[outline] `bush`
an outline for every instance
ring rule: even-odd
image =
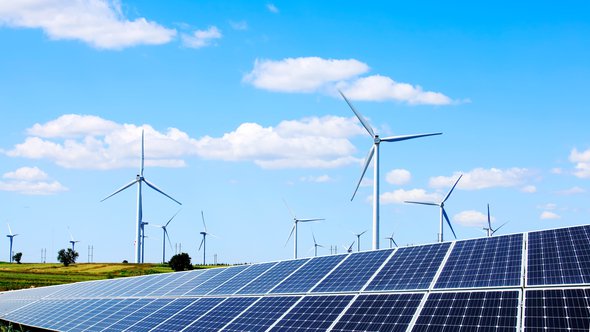
[[[192,270],[193,268],[190,256],[186,253],[181,253],[176,255],[175,255],[171,258],[169,262],[169,266],[175,271],[177,271]]]
[[[22,252],[19,252],[17,253],[12,257],[14,261],[16,261],[17,264],[21,264],[22,254]]]
[[[58,256],[57,258],[59,262],[63,263],[66,267],[75,262],[79,255],[78,253],[70,248],[66,249],[62,249],[58,252]]]

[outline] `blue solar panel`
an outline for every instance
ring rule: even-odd
[[[307,262],[309,259],[301,259],[297,260],[281,261],[258,278],[254,280],[243,288],[236,292],[236,294],[262,294],[266,293],[274,287],[297,269]]]
[[[31,304],[37,300],[31,299],[0,299],[0,318],[13,311],[14,311]]]
[[[223,268],[223,271],[215,276],[196,287],[187,292],[185,295],[189,296],[198,295],[203,295],[208,293],[212,290],[217,287],[221,284],[229,280],[250,266],[245,265],[241,265],[243,266],[238,266]]]
[[[87,327],[83,326],[79,329],[85,331],[102,331],[104,330],[124,317],[130,314],[139,308],[143,307],[143,306],[152,301],[151,299],[123,299],[120,303],[116,305],[110,310],[101,315]]]
[[[57,330],[62,328],[62,326],[75,322],[86,312],[90,310],[96,306],[100,306],[101,302],[109,301],[104,299],[92,299],[88,300],[75,300],[70,302],[73,302],[62,310],[52,312],[45,320],[41,321],[41,326],[48,329],[55,329]]]
[[[189,291],[215,276],[225,270],[223,269],[209,269],[201,271],[194,271],[197,273],[190,273],[195,276],[181,284],[177,285],[177,287],[173,288],[168,292],[163,295],[168,296],[180,296],[185,294]]]
[[[109,301],[103,305],[91,311],[84,315],[84,319],[79,322],[75,325],[72,325],[71,330],[76,331],[81,331],[91,327],[91,326],[96,325],[97,322],[105,319],[109,316],[114,312],[118,311],[127,306],[136,300],[130,300],[114,299]]]
[[[193,302],[185,308],[181,310],[176,314],[155,327],[152,331],[160,331],[164,332],[173,331],[180,331],[194,321],[214,307],[224,300],[224,298],[203,298]]]
[[[545,285],[590,283],[590,226],[582,226],[576,227],[537,232],[533,232],[528,235],[528,262],[527,285]]]
[[[193,302],[198,301],[198,299],[190,298],[180,298],[174,300],[166,305],[151,313],[144,318],[138,321],[124,331],[136,331],[140,332],[144,331],[148,331],[171,317],[179,311],[192,304]]]
[[[406,331],[407,328],[422,299],[423,294],[383,294],[361,295],[354,301],[331,331]]]
[[[118,321],[111,325],[106,328],[106,330],[113,331],[122,331],[128,328],[147,316],[160,309],[167,305],[175,299],[156,299],[149,302],[142,306],[135,306],[131,309],[136,310],[129,313]]]
[[[412,330],[413,331],[514,331],[518,328],[517,323],[518,319],[519,291],[491,291],[489,292],[476,292],[430,293],[430,294]]]
[[[4,317],[6,320],[23,324],[37,326],[39,325],[38,322],[46,317],[51,312],[57,311],[56,308],[64,307],[67,303],[65,301],[57,300],[46,300],[44,301],[38,301],[29,305],[12,311],[7,313]]]
[[[439,244],[402,248],[398,249],[366,288],[366,291],[401,290],[422,289],[428,289],[448,250],[450,243],[445,243]]]
[[[264,264],[258,264],[249,266],[248,269],[237,275],[233,278],[224,283],[210,292],[209,291],[208,295],[232,294],[265,272],[277,263],[266,263]]]
[[[247,308],[259,298],[255,297],[232,297],[227,299],[207,313],[199,318],[182,331],[217,331],[229,322]]]
[[[59,330],[66,331],[79,331],[82,330],[76,327],[83,324],[96,315],[105,310],[108,310],[115,302],[114,300],[104,299],[99,300],[95,299],[93,300],[86,300],[82,306],[77,310],[73,312],[67,314],[64,319],[57,323]]]
[[[308,263],[294,273],[272,290],[271,293],[303,293],[308,291],[315,285],[329,272],[339,263],[348,256],[344,255],[334,255],[332,256],[325,256],[311,259]]]
[[[172,273],[173,278],[166,279],[167,281],[166,283],[157,289],[149,293],[148,296],[153,297],[159,296],[163,296],[176,289],[181,285],[183,285],[202,273],[205,270],[196,270],[192,271],[186,271]],[[184,292],[188,291],[190,289],[186,289]],[[193,283],[193,287],[195,286]]]
[[[252,332],[257,331],[265,331],[279,318],[296,302],[302,297],[297,296],[279,296],[275,297],[263,297],[235,320],[223,328],[223,331],[230,331],[237,332],[248,331]]]
[[[391,254],[393,250],[380,250],[378,251],[372,251],[350,254],[346,260],[333,271],[317,286],[311,292],[333,292],[356,291],[360,291],[366,283],[375,272]]]
[[[435,286],[436,289],[447,288],[487,287],[502,286],[517,286],[521,284],[523,239],[523,234],[489,237],[480,239],[456,242]]]
[[[273,327],[270,331],[326,331],[337,318],[353,298],[352,294],[348,296],[343,295],[335,296],[306,296],[299,302],[279,321]]]
[[[539,290],[529,290],[525,292],[525,321],[524,325],[526,330],[573,331],[590,331],[590,289],[561,289]]]

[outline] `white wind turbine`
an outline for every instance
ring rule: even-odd
[[[180,211],[179,209],[166,223],[167,224],[162,225],[152,224],[153,227],[157,227],[162,229],[163,230],[163,234],[162,255],[162,261],[163,265],[166,262],[165,257],[166,259],[165,250],[165,246],[166,238],[168,238],[168,242],[172,250],[172,247],[170,239],[168,234],[167,227],[170,223]]]
[[[13,261],[12,249],[13,247],[13,238],[20,234],[13,234],[11,228],[9,224],[7,222],[9,233],[10,234],[6,235],[9,239],[10,243],[9,250],[9,262],[12,263]]]
[[[376,134],[368,122],[354,107],[342,92],[339,91],[342,96],[373,140],[373,145],[369,151],[365,161],[362,173],[351,199],[352,202],[370,163],[374,155],[375,157],[374,163],[373,206],[373,224],[372,249],[374,250],[379,249],[379,166],[379,148],[381,142],[397,142],[417,138],[438,135],[443,133],[435,133],[411,135],[395,136],[381,138],[378,134]]]
[[[487,216],[488,228],[484,227],[483,230],[487,231],[487,236],[489,237],[493,236],[495,232],[496,232],[505,225],[508,223],[506,222],[502,224],[502,225],[495,229],[492,228],[491,223],[491,219],[490,215],[489,204],[487,204]]]
[[[398,246],[399,245],[395,242],[394,237],[394,233],[392,233],[391,236],[385,238],[385,239],[390,240],[390,248],[394,248],[393,247],[394,244],[397,248]]]
[[[135,263],[139,263],[143,261],[143,240],[144,236],[143,233],[144,227],[142,211],[142,183],[145,183],[149,187],[172,200],[181,206],[181,203],[165,193],[144,178],[143,174],[144,168],[144,132],[142,129],[141,152],[141,159],[139,173],[136,175],[136,179],[116,191],[102,200],[100,201],[102,202],[137,183],[137,209],[135,250],[134,259]]]
[[[289,241],[292,235],[294,239],[294,257],[296,260],[297,256],[297,244],[298,234],[297,229],[298,223],[303,222],[308,222],[326,220],[322,218],[304,219],[300,219],[296,217],[296,216],[290,208],[286,201],[283,198],[283,201],[293,218],[293,226],[290,233],[285,245],[289,242]]]
[[[360,237],[368,231],[369,230],[366,230],[360,233],[353,233],[357,238],[357,252],[360,252]]]
[[[434,202],[427,202],[407,201],[404,202],[408,203],[426,205],[434,206],[438,206],[440,209],[440,220],[439,231],[438,242],[444,242],[443,229],[443,223],[444,223],[443,219],[446,220],[455,238],[456,238],[456,235],[446,212],[444,208],[445,203],[462,177],[463,174],[461,174],[454,184],[445,197],[442,201],[438,203]]]
[[[207,228],[205,222],[204,215],[203,211],[201,211],[203,226],[204,226],[204,230],[199,233],[202,235],[202,240],[200,245],[198,249],[200,252],[201,247],[203,247],[203,265],[206,265],[206,236],[209,235],[216,237],[215,235],[208,232],[207,233]]]
[[[75,240],[71,232],[69,226],[68,228],[68,232],[70,236],[70,241],[69,241],[72,247],[72,251],[75,251],[75,243],[81,242],[79,240]]]
[[[312,231],[312,235],[314,243],[314,257],[317,257],[317,249],[318,247],[322,247],[323,248],[324,246],[320,244],[317,243],[314,233]]]

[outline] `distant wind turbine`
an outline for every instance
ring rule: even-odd
[[[380,138],[378,134],[376,134],[365,118],[359,113],[341,91],[339,91],[342,96],[373,140],[373,144],[365,160],[364,167],[357,185],[351,199],[351,202],[353,200],[370,163],[374,155],[375,157],[374,163],[373,206],[373,227],[372,246],[373,250],[379,249],[379,177],[379,147],[381,142],[394,142],[442,134],[443,133],[435,133],[411,135],[384,137],[386,138]]]
[[[450,228],[453,234],[456,239],[456,235],[453,229],[447,214],[444,208],[445,203],[450,196],[453,191],[462,177],[463,174],[461,174],[454,184],[445,197],[442,201],[438,203],[434,202],[425,202],[409,201],[405,201],[406,203],[426,205],[434,206],[438,206],[440,209],[440,220],[439,231],[438,242],[444,242],[443,229],[443,223],[444,223],[443,219],[445,219]]]
[[[72,247],[72,251],[75,251],[75,243],[80,242],[79,240],[75,240],[71,232],[69,226],[68,228],[68,232],[70,236],[70,241],[68,242],[70,242]]]
[[[312,235],[314,243],[314,257],[317,257],[317,248],[319,247],[323,247],[321,248],[325,247],[322,245],[317,243],[314,233],[312,231]]]
[[[13,261],[12,249],[13,247],[13,238],[20,234],[13,234],[11,228],[9,224],[7,222],[9,233],[10,234],[6,235],[9,239],[10,243],[9,250],[9,262],[12,263]]]
[[[369,230],[366,230],[360,233],[353,233],[357,238],[357,252],[360,252],[360,237],[368,231]]]
[[[198,250],[200,251],[201,247],[203,248],[203,265],[206,265],[206,236],[209,235],[216,237],[215,236],[215,235],[208,232],[207,233],[207,228],[205,222],[204,215],[203,211],[201,211],[203,226],[204,226],[204,230],[199,233],[202,235],[202,240]]]
[[[139,173],[136,177],[136,179],[127,184],[102,200],[100,201],[102,202],[137,183],[137,210],[136,229],[135,252],[134,256],[135,263],[140,263],[143,258],[143,228],[144,224],[142,223],[143,219],[142,210],[142,183],[145,183],[149,187],[172,200],[181,206],[181,203],[159,189],[154,185],[145,179],[143,175],[144,167],[144,132],[142,129],[141,152],[141,159]]]
[[[346,251],[348,253],[352,253],[352,247],[354,246],[355,242],[354,240],[349,246],[347,246],[343,245],[343,247]]]
[[[293,236],[294,240],[294,257],[296,260],[297,256],[297,242],[298,236],[297,229],[298,223],[303,222],[308,222],[326,220],[322,218],[306,219],[300,219],[296,217],[296,216],[290,208],[286,201],[283,198],[283,201],[293,218],[293,226],[290,233],[285,245],[288,243],[292,236]]]
[[[162,255],[162,261],[163,265],[166,262],[165,257],[166,259],[165,250],[166,237],[172,250],[172,247],[171,242],[168,233],[167,228],[170,223],[180,211],[179,209],[166,223],[167,224],[162,225],[152,224],[153,227],[157,227],[162,229],[163,230],[163,234]]]
[[[495,229],[492,228],[491,224],[491,220],[490,213],[489,204],[487,204],[487,216],[488,228],[484,227],[483,230],[487,231],[487,236],[489,237],[493,236],[495,232],[496,232],[500,229],[505,225],[508,223],[506,222],[502,224],[502,225]]]
[[[385,239],[390,240],[390,248],[394,248],[393,247],[394,244],[397,248],[398,246],[394,239],[394,233],[392,233],[391,236],[385,238]]]

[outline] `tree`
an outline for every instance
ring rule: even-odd
[[[175,271],[193,270],[193,267],[191,263],[191,257],[186,253],[182,253],[175,255],[171,258],[168,265]]]
[[[58,261],[64,264],[64,266],[68,266],[71,264],[75,263],[75,262],[79,255],[78,253],[70,248],[66,249],[61,249],[58,253],[58,258],[57,256]]]
[[[17,264],[21,264],[22,252],[19,252],[17,253],[12,257],[15,262],[16,260]]]

